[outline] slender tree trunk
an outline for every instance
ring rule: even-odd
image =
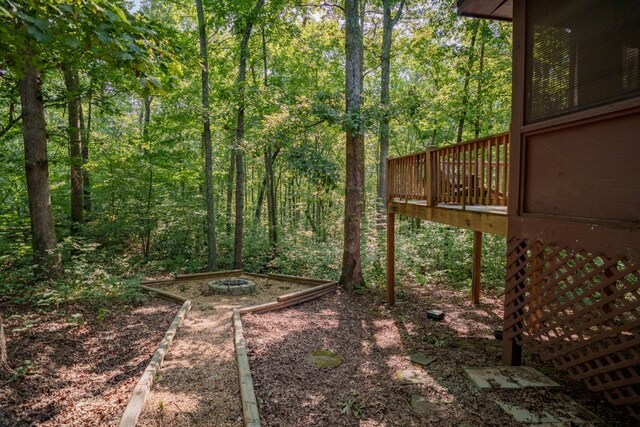
[[[150,254],[151,242],[151,237],[153,225],[152,217],[153,201],[154,167],[153,160],[153,155],[145,147],[144,153],[148,163],[148,179],[146,209],[142,241],[143,243],[143,253],[144,257],[148,257]],[[150,108],[152,100],[151,96],[145,95],[143,100],[144,104],[143,127],[142,131],[143,135],[143,139],[146,143],[149,139]]]
[[[361,122],[362,70],[362,29],[359,22],[359,0],[345,0],[345,50],[346,54],[345,67],[345,76],[346,114],[351,117],[351,122],[356,124],[346,128],[346,172],[345,195],[344,240],[342,268],[340,283],[346,290],[351,291],[357,286],[364,285],[361,267],[361,225],[364,203],[364,130]]]
[[[80,118],[80,112],[81,104],[79,74],[77,70],[69,63],[64,63],[62,68],[67,94],[68,120],[68,129],[70,152],[71,214],[71,219],[74,224],[83,223],[83,197],[82,174],[82,148]]]
[[[268,226],[269,228],[269,237],[270,245],[274,248],[277,244],[278,239],[277,224],[277,211],[275,187],[275,178],[273,168],[274,161],[279,151],[279,149],[272,153],[270,145],[265,153],[266,184],[267,192]]]
[[[483,74],[484,70],[485,50],[485,42],[484,31],[482,31],[484,28],[484,23],[480,35],[481,43],[479,65],[479,76],[477,82],[477,95],[476,93],[477,102],[476,117],[474,125],[475,133],[475,139],[478,139],[480,134],[480,114],[481,116],[480,106],[482,102]]]
[[[204,147],[204,154],[205,160],[204,165],[206,193],[207,219],[208,270],[213,271],[217,270],[216,235],[215,228],[215,211],[213,181],[213,172],[212,151],[211,134],[209,114],[209,87],[208,66],[207,43],[205,20],[202,0],[196,0],[197,15],[198,21],[200,53],[202,64],[201,80],[202,84],[203,126],[202,139]]]
[[[39,268],[39,273],[45,277],[54,278],[59,277],[62,273],[62,264],[60,255],[57,248],[57,242],[53,219],[49,186],[48,164],[45,121],[41,87],[41,74],[33,65],[29,64],[19,82],[19,87],[23,124],[23,132],[25,155],[25,162],[27,193],[30,216],[32,243],[34,262]]]
[[[262,209],[262,205],[264,201],[264,198],[266,186],[266,174],[265,172],[265,177],[263,177],[259,187],[256,205],[255,214],[254,216],[255,220],[259,222],[260,220]]]
[[[280,150],[280,147],[273,151],[271,141],[266,146],[264,157],[265,167],[265,184],[267,195],[267,199],[269,239],[270,245],[272,249],[276,249],[278,240],[277,223],[277,201],[275,191],[275,179],[273,167],[276,158]],[[268,71],[267,46],[264,25],[261,28],[261,35],[263,59],[263,79],[264,87],[268,88]]]
[[[392,41],[392,33],[395,25],[401,17],[404,1],[400,2],[396,16],[392,18],[391,13],[392,0],[383,0],[383,38],[381,52],[381,87],[380,102],[382,111],[382,115],[379,126],[379,163],[378,186],[378,221],[382,223],[386,222],[386,158],[388,157],[389,145],[389,133],[390,113],[388,110],[390,102],[390,97],[389,93],[390,85],[390,60]]]
[[[242,268],[243,226],[244,202],[244,159],[243,148],[245,113],[245,89],[249,40],[255,20],[263,5],[265,0],[258,0],[251,13],[244,24],[240,46],[239,65],[237,81],[238,97],[237,119],[236,140],[235,144],[236,176],[235,222],[234,243],[234,268],[238,269]]]
[[[463,89],[463,95],[461,113],[458,125],[457,138],[457,143],[462,143],[463,131],[468,108],[469,98],[469,84],[470,86],[471,75],[475,60],[475,46],[479,25],[478,19],[472,22],[472,36],[469,48],[469,54]]]
[[[89,159],[89,146],[91,137],[92,123],[92,90],[91,83],[87,99],[87,115],[86,124],[85,122],[82,105],[80,111],[80,120],[82,144],[82,156],[83,198],[83,205],[85,212],[91,212],[92,208],[91,197],[90,175],[87,166]]]
[[[227,224],[226,228],[227,234],[231,234],[231,224],[232,210],[233,192],[234,186],[233,186],[235,174],[235,146],[230,149],[230,160],[228,174],[227,185],[226,212]]]

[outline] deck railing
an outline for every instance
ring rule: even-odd
[[[504,133],[487,137],[473,141],[437,148],[428,148],[424,151],[387,160],[387,201],[398,198],[406,200],[425,200],[428,206],[440,203],[447,203],[464,205],[493,205],[506,206],[508,198],[509,164],[509,133]]]

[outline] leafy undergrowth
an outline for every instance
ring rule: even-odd
[[[44,310],[33,307],[4,305],[3,311],[8,350],[8,360],[16,373],[6,383],[0,383],[0,424],[11,426],[41,425],[45,426],[70,425],[76,426],[97,425],[116,425],[135,385],[176,313],[179,307],[175,304],[153,298],[135,306],[118,301],[104,302],[97,311],[93,305],[66,304],[63,308]]]

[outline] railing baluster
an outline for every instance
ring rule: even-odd
[[[502,204],[500,195],[500,150],[500,138],[495,138],[496,144],[496,165],[497,163],[496,170],[496,204]]]
[[[491,145],[491,140],[489,140],[487,145],[489,150],[489,182],[487,186],[487,188],[489,192],[489,204],[492,205],[493,203],[493,148]]]
[[[494,205],[507,205],[508,201],[510,153],[509,134],[502,134],[460,144],[439,148],[427,149],[410,155],[389,159],[387,163],[387,200],[398,198],[406,200],[426,200],[428,205],[436,205],[440,203],[459,203],[465,208],[467,204]]]
[[[460,192],[462,172],[461,163],[461,147],[459,146],[455,149],[457,153],[457,175],[458,187],[456,190],[457,201],[458,203],[462,203],[461,193]]]
[[[504,178],[505,186],[505,196],[503,205],[507,206],[508,202],[508,194],[509,184],[510,172],[509,174],[510,164],[509,158],[510,152],[510,147],[509,140],[510,136],[508,133],[505,137],[505,180]]]

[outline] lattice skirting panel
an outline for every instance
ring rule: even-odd
[[[508,240],[507,277],[505,307],[505,337],[537,353],[545,360],[552,361],[556,368],[566,370],[572,378],[583,381],[590,390],[604,393],[610,403],[626,406],[633,416],[640,419],[640,265],[623,259],[612,259],[603,254],[595,254],[556,245],[547,245],[540,242],[513,237]]]

